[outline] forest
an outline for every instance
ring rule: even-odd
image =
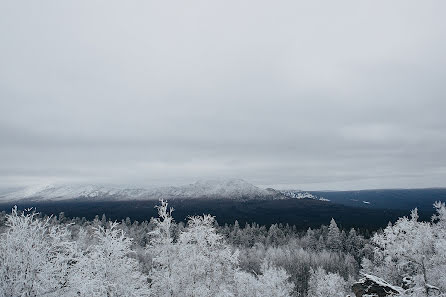
[[[391,291],[387,296],[446,296],[446,204],[439,202],[434,203],[435,213],[430,220],[420,220],[417,209],[373,233],[353,228],[345,230],[339,227],[334,219],[319,227],[302,230],[287,224],[260,225],[255,223],[219,225],[211,214],[189,216],[187,222],[176,222],[172,216],[174,210],[162,199],[157,206],[158,216],[144,221],[133,221],[129,218],[119,221],[109,221],[105,215],[89,220],[77,217],[71,218],[64,215],[49,216],[38,213],[36,209],[21,210],[14,206],[10,212],[0,213],[0,296],[171,296],[253,296],[301,296],[322,297],[371,296],[361,290],[361,283],[368,281],[387,286]]]

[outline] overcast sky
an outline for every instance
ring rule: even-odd
[[[0,188],[50,183],[104,183],[137,185],[141,186],[190,183],[198,179],[241,178],[258,185],[271,185],[282,188],[321,189],[348,189],[446,186],[446,1],[262,1],[258,0],[150,1],[77,1],[0,1]]]

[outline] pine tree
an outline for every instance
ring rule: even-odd
[[[332,218],[330,222],[330,224],[328,228],[327,241],[327,246],[333,251],[340,251],[342,246],[341,235],[340,231],[334,219]]]

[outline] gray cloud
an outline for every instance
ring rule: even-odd
[[[257,184],[310,189],[356,189],[360,188],[445,186],[446,170],[446,98],[446,38],[445,3],[438,1],[361,1],[344,1],[331,3],[295,1],[172,1],[117,1],[27,2],[4,1],[0,5],[0,188],[47,182],[75,182],[120,183],[139,185],[187,183],[199,178],[240,177]]]

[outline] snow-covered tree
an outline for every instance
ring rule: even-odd
[[[436,203],[437,214],[433,218],[434,223],[418,221],[418,214],[417,209],[413,210],[409,218],[405,217],[401,218],[393,225],[386,227],[382,233],[375,234],[372,240],[376,246],[373,263],[367,260],[363,260],[363,267],[365,272],[369,271],[396,285],[406,287],[408,296],[436,296],[442,292],[446,294],[446,278],[444,277],[446,264],[446,244],[445,240],[446,236],[444,225],[445,221],[445,207],[444,203]]]
[[[288,281],[289,276],[283,268],[279,268],[272,265],[266,262],[263,262],[261,270],[262,274],[258,276],[259,289],[257,290],[261,293],[256,296],[269,296],[286,297],[291,296],[292,290],[293,292],[294,285]]]
[[[235,282],[234,289],[234,296],[254,297],[258,297],[259,283],[258,279],[256,275],[248,272],[239,270],[235,272],[234,277]]]
[[[208,215],[202,216],[194,216],[189,218],[188,225],[185,231],[181,233],[178,241],[179,247],[179,259],[178,263],[179,281],[183,293],[187,296],[216,296],[224,292],[230,292],[231,288],[234,284],[233,278],[235,272],[238,268],[238,252],[233,252],[229,246],[225,242],[222,236],[217,233],[214,226],[215,220],[213,216]]]
[[[36,212],[30,210],[19,213],[17,207],[13,207],[11,215],[7,215],[7,231],[0,236],[0,296],[4,297],[11,296],[21,296],[25,297],[36,296],[61,296],[69,294],[73,284],[69,283],[69,276],[73,263],[77,260],[75,256],[75,244],[70,239],[70,233],[65,225],[60,224],[56,225],[51,224],[51,217],[41,220]]]
[[[328,273],[322,268],[320,267],[315,270],[311,269],[309,283],[308,296],[315,297],[345,297],[348,292],[347,287],[348,287],[346,282],[339,274],[335,273]]]
[[[331,250],[336,251],[340,251],[342,244],[341,237],[341,233],[334,219],[332,218],[330,222],[330,224],[328,228],[327,241],[327,245]]]
[[[290,296],[293,286],[288,280],[288,274],[282,269],[277,268],[272,265],[262,265],[261,272],[258,276],[239,269],[238,251],[234,251],[225,241],[222,235],[217,233],[215,226],[215,218],[210,215],[197,216],[189,217],[187,227],[180,232],[178,240],[174,241],[171,235],[173,220],[171,216],[172,209],[168,209],[167,202],[162,201],[158,209],[159,218],[155,219],[155,229],[150,233],[151,241],[148,252],[153,254],[153,263],[150,275],[152,296],[189,296],[193,297],[208,296],[238,296],[242,297],[278,296],[282,297]]]
[[[235,281],[234,296],[247,297],[277,296],[278,297],[290,297],[295,286],[288,280],[289,276],[284,269],[276,267],[265,261],[264,261],[261,267],[261,274],[257,275],[242,271],[237,271],[235,275]]]
[[[435,283],[439,288],[441,292],[446,295],[446,203],[436,202],[434,206],[437,212],[433,219],[434,248],[434,255],[432,259],[432,269],[431,273],[432,277],[435,281]]]
[[[174,293],[179,290],[177,281],[174,276],[176,267],[175,264],[178,260],[178,246],[173,243],[172,229],[175,222],[171,214],[174,208],[168,208],[168,202],[160,199],[161,205],[157,207],[159,217],[152,220],[156,227],[149,233],[150,242],[148,247],[148,251],[152,258],[152,268],[150,272],[151,286],[151,292],[152,296],[175,296]]]
[[[356,258],[359,258],[362,244],[363,238],[357,234],[355,229],[351,228],[348,234],[344,243],[344,251],[351,254],[352,255]]]
[[[118,224],[115,222],[109,222],[108,229],[101,226],[95,228],[94,236],[98,244],[91,245],[80,259],[76,266],[76,270],[71,277],[71,281],[76,284],[76,296],[89,296],[94,297],[105,296],[109,297],[130,296],[149,296],[149,291],[147,279],[139,270],[138,262],[131,257],[132,252],[131,247],[132,243],[132,239],[126,237],[123,231],[117,228]]]
[[[411,212],[410,218],[404,217],[399,219],[394,226],[386,228],[382,234],[378,234],[374,236],[373,241],[377,246],[375,256],[385,264],[392,262],[390,266],[396,268],[400,275],[400,281],[405,277],[412,277],[417,284],[425,289],[426,296],[428,296],[429,274],[428,276],[429,262],[433,255],[434,251],[434,238],[430,224],[426,222],[419,222],[418,217],[417,208]]]
[[[178,241],[174,242],[171,233],[173,219],[171,215],[172,209],[168,209],[167,202],[162,201],[158,209],[159,218],[154,220],[155,228],[150,234],[151,241],[148,250],[152,254],[153,260],[152,269],[150,273],[152,295],[157,296],[223,296],[232,290],[234,283],[234,275],[238,268],[238,253],[232,251],[214,227],[215,219],[209,215],[189,217],[187,229],[180,232]]]

